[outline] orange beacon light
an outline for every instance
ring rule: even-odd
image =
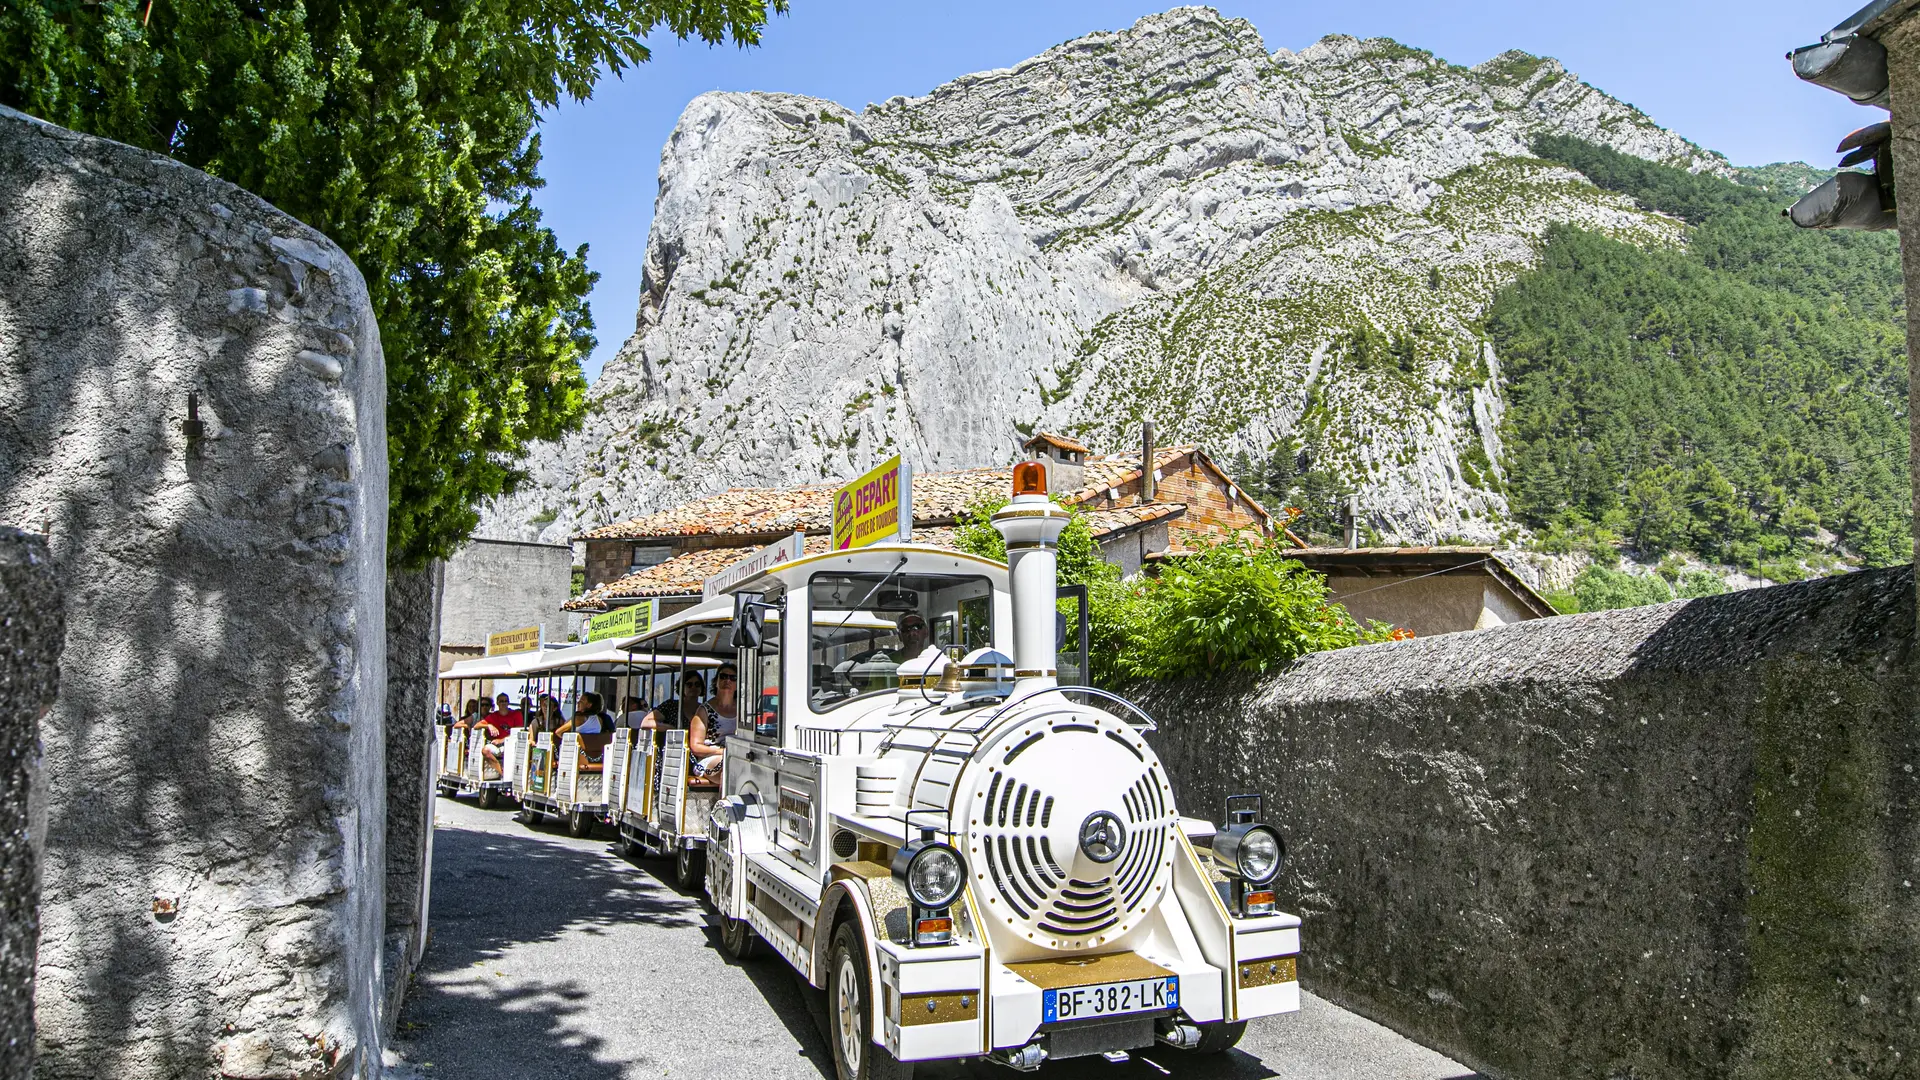
[[[1013,469],[1013,495],[1017,497],[1025,495],[1046,495],[1047,489],[1044,466],[1040,461],[1027,461],[1016,464]]]

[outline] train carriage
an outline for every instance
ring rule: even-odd
[[[492,808],[502,797],[511,795],[517,766],[512,740],[503,745],[498,762],[488,760],[484,750],[488,744],[482,731],[435,725],[436,788],[444,795],[474,794],[483,808]],[[440,680],[461,686],[470,681],[478,685],[486,680],[522,679],[527,666],[538,661],[540,655],[536,650],[458,661],[439,676]]]
[[[617,823],[623,805],[633,733],[623,726],[598,734],[531,732],[519,740],[526,746],[524,765],[513,774],[512,782],[527,821],[542,813],[564,818],[572,835],[586,837],[600,820]],[[552,690],[569,681],[574,685],[570,697],[577,706],[582,680],[614,687],[606,696],[623,699],[645,684],[656,684],[662,671],[718,666],[723,660],[716,657],[655,656],[650,651],[640,652],[640,637],[578,645],[552,651],[525,668],[529,677],[547,683]]]
[[[1273,889],[1285,849],[1254,796],[1233,801],[1221,826],[1182,815],[1146,734],[1152,719],[1116,695],[1058,682],[1060,623],[1054,547],[1066,514],[1048,500],[1038,464],[1015,467],[1013,501],[992,520],[1007,542],[1010,565],[910,543],[888,543],[788,560],[733,586],[730,632],[746,700],[767,702],[759,723],[727,740],[721,793],[709,816],[706,884],[724,947],[742,956],[766,942],[828,996],[832,1051],[842,1080],[911,1073],[915,1061],[982,1056],[1023,1071],[1047,1061],[1163,1044],[1202,1053],[1231,1047],[1249,1018],[1298,1009],[1299,918],[1275,909]]]

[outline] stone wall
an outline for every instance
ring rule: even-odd
[[[1920,176],[1920,14],[1908,13],[1877,35],[1888,53],[1893,175],[1897,178]],[[1907,308],[1908,332],[1910,448],[1920,447],[1920,364],[1914,364],[1914,344],[1920,337],[1920,259],[1920,204],[1910,198],[1898,201],[1897,211]],[[1915,557],[1920,562],[1920,459],[1912,460]],[[1867,110],[1862,110],[1861,127],[1879,118]]]
[[[571,596],[572,547],[568,546],[476,539],[457,551],[447,564],[439,641],[446,645],[484,646],[490,633],[537,624],[546,626],[546,641],[564,641],[578,618],[560,610]],[[629,545],[620,544],[619,558],[626,559]],[[624,576],[627,567],[623,561],[615,577]]]
[[[38,791],[40,719],[55,699],[64,626],[60,591],[44,540],[0,527],[0,764],[0,874],[0,1077],[25,1078],[33,1073],[35,952],[38,938],[39,862],[45,820]]]
[[[384,952],[384,1020],[389,1030],[397,1018],[406,985],[427,944],[429,890],[431,869],[435,763],[431,756],[433,718],[437,706],[440,615],[445,565],[437,562],[418,570],[390,570],[386,593],[387,673],[386,760],[386,938]]]
[[[324,237],[241,190],[158,156],[61,130],[0,109],[0,523],[46,532],[62,576],[68,622],[60,699],[44,721],[47,833],[38,975],[39,1076],[144,1078],[369,1075],[378,1065],[384,874],[384,625],[386,470],[383,358],[364,283],[351,262]],[[190,395],[205,431],[189,432]]]
[[[1638,609],[1546,619],[1470,633],[1313,655],[1273,677],[1156,686],[1136,695],[1162,724],[1156,736],[1186,813],[1218,817],[1224,795],[1257,790],[1293,848],[1281,895],[1305,917],[1303,979],[1310,988],[1493,1076],[1513,1079],[1911,1077],[1920,1044],[1920,733],[1913,702],[1914,575],[1908,567]]]

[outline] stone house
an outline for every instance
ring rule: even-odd
[[[594,611],[647,600],[661,601],[660,616],[682,608],[698,597],[703,580],[748,552],[797,531],[807,534],[808,550],[823,549],[831,529],[833,483],[785,488],[734,488],[631,520],[596,528],[573,538],[585,548],[585,591],[564,605],[568,611]],[[1082,509],[1105,557],[1130,574],[1142,570],[1148,558],[1196,535],[1219,537],[1243,529],[1265,538],[1277,532],[1274,516],[1245,494],[1199,447],[1168,447],[1134,457],[1098,456],[1070,438],[1039,432],[1022,449],[1047,465],[1050,491],[1064,504]],[[915,540],[950,545],[955,525],[971,506],[1004,495],[1010,479],[1006,466],[914,474],[912,484]]]
[[[1434,547],[1333,548],[1307,547],[1290,552],[1289,556],[1328,578],[1329,598],[1342,604],[1361,624],[1376,620],[1411,630],[1420,637],[1478,629],[1553,616],[1557,610],[1516,575],[1488,547],[1438,546]]]

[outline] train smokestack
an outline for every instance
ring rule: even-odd
[[[1067,512],[1048,498],[1045,467],[1040,461],[1026,461],[1013,467],[1013,500],[991,517],[992,524],[1005,541],[1010,571],[1013,614],[1015,691],[1057,685],[1056,634],[1057,566],[1057,542],[1070,517]]]

